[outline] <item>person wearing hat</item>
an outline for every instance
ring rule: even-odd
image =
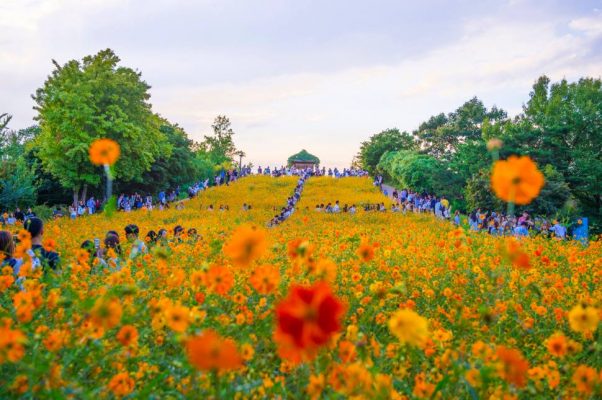
[[[42,245],[44,232],[44,225],[42,220],[37,217],[33,217],[26,220],[24,226],[26,230],[30,233],[32,246],[31,249],[38,259],[39,259],[40,263],[45,270],[48,268],[55,270],[60,266],[60,259],[59,254],[53,251],[46,250]]]

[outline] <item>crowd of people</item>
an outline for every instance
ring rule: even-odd
[[[274,216],[268,224],[269,228],[280,224],[290,217],[295,210],[295,206],[300,199],[306,180],[312,175],[313,171],[312,169],[306,169],[304,170],[295,170],[294,175],[298,175],[299,179],[295,188],[292,196],[288,197],[286,206],[282,207],[279,213]]]
[[[81,249],[87,253],[88,263],[93,272],[100,272],[104,270],[117,271],[130,260],[145,254],[154,246],[162,246],[168,252],[170,242],[183,242],[194,243],[201,238],[196,229],[192,227],[186,231],[182,226],[178,225],[170,232],[166,229],[162,228],[157,231],[152,230],[147,233],[143,241],[139,236],[140,232],[137,225],[129,224],[124,229],[125,244],[119,232],[112,230],[107,232],[103,240],[99,238],[84,241],[81,245]],[[24,264],[24,257],[30,257],[32,269],[41,268],[45,271],[52,270],[60,271],[60,258],[58,253],[49,247],[48,243],[44,241],[44,225],[41,219],[34,217],[25,221],[24,228],[26,233],[22,232],[18,235],[13,235],[8,231],[0,230],[0,267],[10,267],[17,276]],[[17,254],[17,245],[24,241],[31,241],[30,249],[24,254]]]
[[[284,166],[271,168],[269,166],[264,168],[263,169],[260,165],[257,170],[257,175],[264,175],[277,177],[282,176],[289,176],[300,175],[301,173],[308,172],[313,176],[328,176],[338,178],[355,176],[359,177],[368,176],[368,172],[360,169],[352,168],[344,168],[340,170],[337,168],[330,168],[326,169],[325,167],[319,168],[302,168],[300,169],[293,166],[289,167]]]
[[[24,229],[17,235],[12,235],[10,231],[0,230],[0,267],[8,266],[12,268],[14,273],[18,275],[23,264],[23,258],[26,256],[30,257],[32,269],[42,268],[46,270],[50,269],[55,270],[59,268],[60,264],[60,259],[59,255],[52,247],[52,242],[46,242],[44,239],[44,223],[40,218],[32,217],[25,220],[23,225]],[[23,254],[17,254],[17,245],[22,242],[29,242],[29,246],[25,246],[28,250]]]
[[[558,221],[540,217],[532,217],[525,211],[519,216],[509,215],[499,212],[476,209],[467,216],[469,228],[474,231],[486,232],[492,235],[503,236],[520,236],[539,235],[563,240],[568,238],[569,228]],[[435,217],[452,221],[456,225],[461,225],[462,219],[458,209],[452,214],[450,202],[443,196],[437,196],[425,193],[420,194],[407,189],[398,190],[394,188],[390,196],[395,200],[390,210],[395,211],[425,213],[432,213]],[[384,194],[389,196],[387,189],[383,187],[383,181],[382,176],[377,176],[374,181],[375,185],[380,187]],[[384,203],[379,206],[379,211],[385,211]],[[580,225],[582,220],[578,220],[575,225]]]

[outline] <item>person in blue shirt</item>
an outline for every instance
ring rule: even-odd
[[[520,224],[515,227],[514,232],[515,236],[522,237],[528,236],[529,235],[529,231],[528,231],[526,222],[521,222]]]

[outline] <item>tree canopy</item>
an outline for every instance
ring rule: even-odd
[[[72,60],[61,66],[53,60],[55,68],[42,87],[38,89],[33,97],[36,104],[41,131],[37,139],[38,154],[46,170],[56,178],[64,187],[73,189],[75,196],[80,188],[99,184],[101,177],[97,168],[88,161],[88,149],[93,140],[100,138],[109,138],[119,142],[122,156],[115,166],[115,176],[125,182],[140,180],[144,172],[148,171],[159,156],[170,155],[172,148],[160,130],[160,119],[151,112],[149,86],[141,78],[141,74],[129,68],[117,65],[120,60],[109,48],[92,56],[86,56],[81,62]]]
[[[498,156],[505,158],[512,154],[528,155],[536,161],[546,178],[546,183],[538,199],[524,209],[535,213],[552,214],[578,211],[592,218],[592,228],[598,229],[602,219],[602,83],[600,79],[586,78],[570,83],[565,80],[552,84],[547,76],[541,76],[534,84],[522,113],[511,119],[505,111],[494,106],[488,109],[479,98],[472,98],[453,112],[435,114],[420,125],[403,144],[398,130],[387,130],[372,136],[369,140],[362,143],[357,159],[362,167],[373,173],[378,172],[397,185],[406,185],[415,190],[435,188],[434,182],[448,182],[438,193],[454,195],[461,208],[490,208],[500,205],[490,197],[489,173],[492,161],[486,145],[491,138],[500,139],[503,143]],[[428,170],[424,181],[411,179]],[[413,150],[412,154],[402,151],[408,149]]]

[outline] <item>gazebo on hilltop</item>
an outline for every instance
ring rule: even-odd
[[[304,169],[309,168],[314,169],[319,167],[320,162],[319,158],[311,154],[304,149],[298,153],[293,155],[288,158],[288,167],[294,167],[298,169]]]

